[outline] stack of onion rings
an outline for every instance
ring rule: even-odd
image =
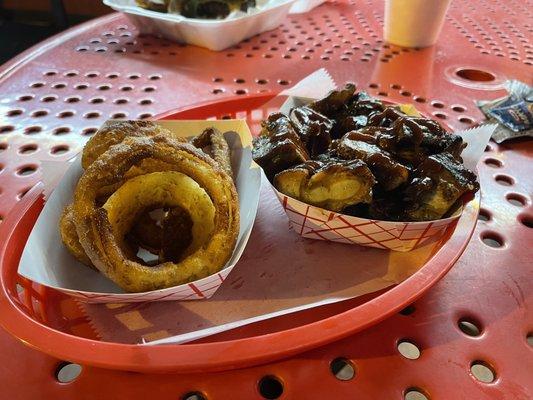
[[[218,162],[193,145],[172,137],[170,133],[152,122],[120,122],[101,130],[89,141],[82,154],[82,163],[85,169],[75,190],[73,204],[66,207],[60,221],[60,231],[64,244],[75,257],[86,265],[93,266],[128,292],[138,292],[166,288],[200,279],[222,269],[233,253],[239,230],[239,210],[236,190],[232,179],[227,143],[219,141],[223,134],[213,129],[201,135],[203,146],[208,135],[211,140],[211,151],[219,158]],[[146,262],[138,254],[139,247],[157,254],[156,262]],[[162,216],[159,220],[150,216],[157,209]]]

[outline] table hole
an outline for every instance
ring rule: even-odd
[[[261,378],[258,384],[258,388],[259,392],[263,398],[271,400],[278,399],[282,395],[284,390],[283,385],[277,377],[273,376],[266,376]]]
[[[104,102],[105,100],[104,98],[100,97],[94,97],[96,98],[91,98],[89,101],[89,103],[94,104],[100,104]]]
[[[420,350],[417,345],[416,345],[410,341],[407,340],[403,340],[398,342],[397,348],[401,355],[408,359],[414,360],[419,358],[421,353]]]
[[[460,117],[459,120],[461,123],[468,124],[473,124],[475,122],[472,118],[468,117]]]
[[[533,217],[530,215],[522,214],[524,215],[519,215],[518,219],[520,223],[529,228],[533,228]]]
[[[437,112],[438,113],[433,113],[434,116],[440,119],[447,119],[447,115],[443,113]]]
[[[322,57],[321,55],[321,59],[327,61],[331,59],[327,56],[323,55]]]
[[[264,85],[268,83],[268,80],[266,79],[256,79],[256,83],[262,85]]]
[[[9,117],[13,117],[21,115],[23,112],[23,110],[19,109],[16,109],[8,111],[6,115]]]
[[[48,76],[53,76],[57,74],[57,71],[49,70],[51,71],[47,71],[43,73],[43,75]]]
[[[34,88],[40,88],[44,86],[45,84],[45,82],[34,82],[29,85],[29,87]]]
[[[38,110],[31,113],[31,117],[38,118],[38,117],[42,117],[48,115],[48,111],[46,110]]]
[[[84,90],[88,88],[90,86],[87,84],[84,83],[76,85],[73,87],[78,90]]]
[[[289,81],[285,80],[278,80],[278,84],[285,86],[289,84]]]
[[[217,89],[213,89],[212,92],[214,94],[219,94],[224,92],[224,89],[218,88]]]
[[[181,400],[207,400],[207,397],[203,394],[199,392],[189,392],[187,393],[181,397]]]
[[[46,97],[41,97],[41,101],[45,103],[49,103],[53,101],[55,101],[57,100],[57,96],[44,96]]]
[[[50,152],[54,155],[60,155],[65,153],[69,151],[69,147],[66,145],[60,145],[52,148]]]
[[[96,48],[95,47],[95,52],[105,52],[107,51],[107,47],[103,46],[101,46]]]
[[[506,197],[507,201],[513,205],[520,207],[526,206],[527,202],[527,198],[524,196],[520,194],[516,193],[510,193],[506,195]]]
[[[425,103],[427,100],[423,97],[415,96],[414,99],[416,102],[421,103]]]
[[[412,93],[408,91],[402,91],[399,93],[403,96],[408,97],[412,95]]]
[[[273,57],[272,56],[271,54],[270,54],[263,54],[263,57],[268,59]]]
[[[23,102],[28,101],[34,98],[34,96],[32,95],[23,95],[18,97],[18,101],[19,101]]]
[[[153,103],[153,100],[151,99],[143,99],[139,101],[139,104],[142,105],[148,105]]]
[[[379,84],[375,83],[370,83],[368,86],[371,88],[375,89],[379,87]]]
[[[495,181],[501,185],[506,186],[511,186],[514,184],[514,180],[512,177],[505,175],[496,175],[495,177]]]
[[[97,88],[98,90],[103,91],[109,90],[112,87],[109,85],[105,84],[103,85],[99,85]]]
[[[460,105],[454,105],[453,107],[452,105],[452,110],[456,112],[465,112],[466,110],[466,108],[464,106]]]
[[[395,90],[399,90],[402,89],[402,86],[398,84],[394,84],[390,85],[391,88]]]
[[[118,98],[120,99],[115,99],[114,102],[116,104],[125,104],[129,102],[129,100],[125,98]]]
[[[111,115],[111,118],[114,119],[122,119],[126,117],[126,114],[122,112],[117,112],[119,113],[115,113]]]
[[[399,312],[402,315],[406,316],[410,315],[414,313],[416,309],[414,305],[410,305],[406,307]]]
[[[28,165],[22,167],[17,170],[17,174],[21,176],[27,176],[33,174],[37,169],[38,168],[34,165]]]
[[[129,91],[133,90],[134,87],[130,85],[127,85],[120,87],[120,90],[123,91]]]
[[[218,83],[223,82],[223,78],[219,77],[216,77],[212,79],[214,81],[212,82]]]
[[[65,98],[65,102],[70,103],[75,103],[80,101],[81,99],[81,97],[79,96],[73,96]]]
[[[386,92],[379,92],[376,94],[383,97],[387,97],[388,95],[388,93]]]
[[[479,220],[485,222],[487,222],[491,220],[491,213],[487,210],[483,208],[481,208],[479,212],[478,219]]]
[[[152,86],[147,86],[142,89],[143,92],[152,92],[156,90],[156,87]]]
[[[433,107],[437,108],[441,109],[439,108],[444,108],[444,104],[442,102],[436,101],[432,101],[431,104]]]
[[[18,152],[21,154],[29,154],[34,152],[37,151],[38,147],[36,144],[28,144],[20,147]]]
[[[69,77],[73,77],[78,75],[78,71],[68,71],[64,73],[64,76]]]
[[[110,79],[114,79],[118,78],[119,74],[117,73],[110,73],[105,76]]]
[[[94,111],[92,112],[85,113],[83,117],[88,119],[92,119],[100,117],[101,113],[99,112]]]
[[[531,347],[533,347],[533,333],[528,333],[526,337],[527,344]]]
[[[72,111],[63,111],[59,113],[56,115],[60,118],[65,118],[72,117],[75,113]]]
[[[92,78],[98,77],[99,75],[99,73],[97,72],[89,72],[85,74],[85,77]]]
[[[252,58],[255,56],[253,54],[249,53],[248,53],[244,56],[247,58]]]
[[[458,326],[459,328],[465,335],[475,337],[480,335],[482,330],[479,323],[469,318],[463,318],[458,321]]]
[[[30,126],[24,129],[24,133],[29,135],[38,133],[42,131],[42,127],[37,125],[33,126]]]
[[[243,95],[247,94],[247,90],[245,89],[239,89],[235,91],[235,94],[239,95]]]
[[[119,40],[117,39],[111,39],[106,42],[109,44],[118,44],[119,42]]]
[[[149,118],[153,116],[151,113],[143,113],[138,116],[139,119],[145,119]]]
[[[62,89],[66,87],[66,84],[61,82],[60,83],[56,83],[52,85],[52,88],[57,89]]]
[[[69,383],[75,380],[80,375],[82,368],[80,365],[71,363],[63,362],[56,368],[55,374],[57,381],[61,383]]]
[[[418,388],[408,388],[404,393],[404,400],[428,400],[431,398],[422,389]]]
[[[19,200],[23,198],[28,192],[31,188],[32,187],[29,187],[24,189],[18,193],[17,198]]]
[[[97,132],[97,128],[87,128],[82,131],[82,135],[86,136],[90,136],[96,133]]]
[[[355,375],[355,370],[354,366],[351,361],[345,358],[340,357],[333,360],[330,364],[330,370],[333,375],[339,380],[343,381],[347,381],[353,379]]]
[[[504,241],[502,237],[498,233],[490,231],[486,231],[481,234],[481,239],[484,244],[490,247],[495,248],[500,248],[504,246]]]
[[[485,362],[480,360],[476,360],[470,365],[470,370],[473,376],[479,381],[485,383],[493,383],[496,378],[496,374],[493,368],[489,364]]]
[[[63,135],[69,133],[71,130],[71,128],[67,127],[57,127],[59,128],[55,128],[52,133],[55,135]]]
[[[152,80],[158,80],[162,78],[162,76],[160,75],[155,74],[148,77],[150,78],[147,79]]]

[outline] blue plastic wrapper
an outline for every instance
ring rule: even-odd
[[[501,123],[516,132],[527,130],[533,128],[533,103],[512,94],[495,108],[489,109],[488,114],[493,117]]]
[[[504,85],[508,92],[507,96],[495,100],[487,101],[477,101],[476,103],[480,109],[491,122],[499,123],[492,137],[498,144],[506,140],[521,137],[533,137],[533,88],[522,82],[514,80],[511,81],[506,81]]]

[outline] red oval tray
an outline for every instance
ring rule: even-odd
[[[159,371],[202,372],[249,366],[285,357],[343,338],[378,322],[414,301],[446,274],[464,250],[474,230],[479,209],[479,195],[472,201],[458,221],[454,231],[450,229],[445,233],[446,244],[437,251],[427,264],[411,277],[395,287],[380,293],[355,307],[309,323],[272,333],[247,335],[241,331],[236,337],[226,333],[221,341],[180,345],[148,346],[131,345],[100,341],[90,331],[78,328],[85,325],[73,301],[54,291],[34,284],[17,275],[18,262],[28,236],[43,206],[41,191],[43,186],[39,183],[17,205],[3,223],[0,232],[3,241],[0,245],[0,284],[2,292],[0,296],[0,322],[4,328],[26,343],[58,358],[101,367],[137,371]],[[271,110],[262,105],[273,96],[258,95],[215,103],[209,103],[164,114],[161,118],[187,119],[224,118],[247,118],[253,128]]]

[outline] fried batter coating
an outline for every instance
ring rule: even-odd
[[[274,185],[280,192],[309,204],[335,211],[339,211],[348,206],[360,203],[370,202],[372,197],[372,187],[375,182],[373,175],[367,166],[359,160],[348,161],[344,160],[329,160],[327,161],[309,161],[305,163],[278,173],[274,179]]]

